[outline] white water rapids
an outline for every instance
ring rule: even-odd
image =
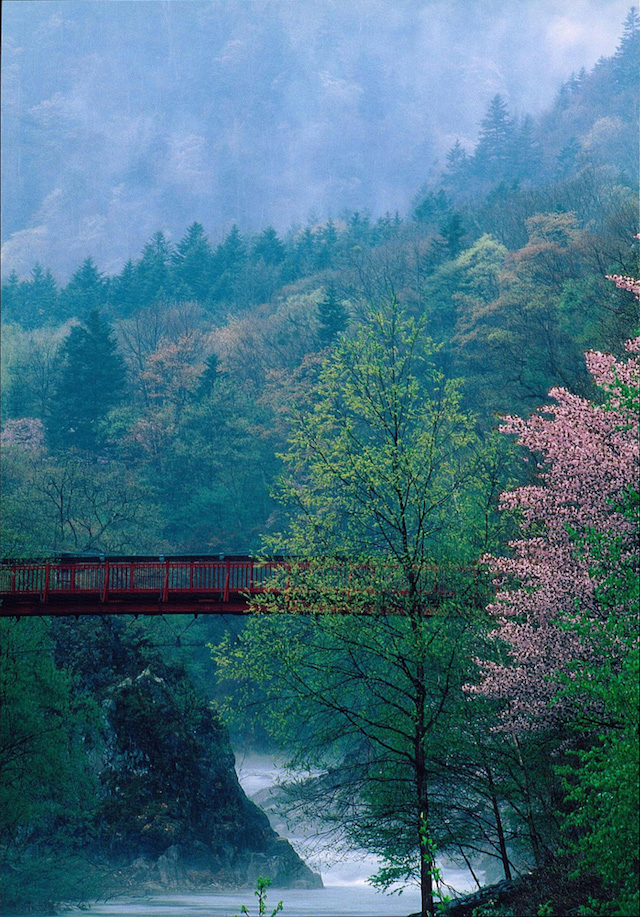
[[[420,909],[420,896],[417,888],[408,888],[401,894],[385,894],[377,891],[365,882],[379,867],[376,858],[362,851],[337,855],[330,849],[322,849],[308,838],[292,836],[269,812],[275,830],[286,835],[296,850],[313,870],[321,873],[325,888],[309,890],[269,888],[266,913],[271,914],[279,900],[283,901],[282,917],[406,917]],[[147,898],[120,898],[83,909],[81,913],[87,917],[232,917],[239,914],[243,904],[252,916],[258,914],[258,905],[252,889],[214,893],[192,893],[155,895]],[[236,767],[240,782],[247,796],[260,802],[268,798],[270,788],[276,786],[283,773],[280,763],[267,756],[244,757],[239,754]],[[444,882],[459,892],[475,889],[475,884],[466,870],[444,867],[442,871]]]

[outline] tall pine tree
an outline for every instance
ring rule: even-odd
[[[348,314],[342,302],[338,299],[334,285],[329,283],[324,299],[318,303],[318,337],[322,348],[332,345],[340,333],[345,330],[348,322]]]
[[[186,234],[178,244],[172,256],[173,280],[177,296],[203,303],[208,299],[212,285],[213,263],[213,252],[203,227],[200,223],[194,222],[188,229]]]
[[[62,448],[75,448],[81,451],[97,451],[105,445],[104,421],[110,411],[122,398],[125,386],[125,366],[110,327],[96,309],[89,314],[84,326],[74,327],[62,347],[62,364],[57,393],[56,406],[49,421],[49,438],[52,446]]]
[[[514,125],[505,101],[498,93],[493,98],[489,104],[486,114],[481,123],[481,130],[473,161],[475,170],[482,179],[494,181],[506,178],[511,157],[514,134]]]
[[[74,273],[65,289],[61,292],[62,307],[64,314],[69,317],[85,319],[92,310],[102,308],[105,304],[107,293],[107,281],[98,269],[92,258],[88,257],[83,262],[80,268]]]

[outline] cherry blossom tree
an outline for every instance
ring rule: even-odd
[[[630,556],[637,533],[637,520],[623,509],[630,489],[637,488],[639,462],[637,385],[640,377],[637,340],[627,343],[628,359],[621,362],[606,354],[591,352],[586,355],[587,367],[606,400],[602,403],[586,400],[558,387],[550,391],[555,403],[543,408],[528,419],[506,417],[501,430],[517,437],[519,443],[539,457],[539,474],[537,483],[503,494],[503,506],[520,513],[522,537],[510,543],[510,556],[485,558],[496,579],[498,592],[490,610],[499,625],[494,633],[499,650],[497,659],[481,662],[482,677],[481,692],[506,701],[506,720],[514,729],[558,724],[568,719],[567,703],[558,698],[563,678],[581,663],[593,661],[594,642],[579,624],[587,620],[603,627],[611,606],[602,601],[601,583],[607,574],[598,558],[598,534],[612,538],[622,545],[622,557]]]
[[[502,428],[538,457],[538,481],[502,495],[504,506],[520,514],[521,537],[511,543],[510,556],[485,558],[499,588],[490,610],[496,619],[494,658],[480,661],[481,683],[473,690],[503,702],[503,729],[517,745],[519,734],[561,726],[562,750],[554,767],[563,799],[559,804],[565,855],[572,857],[573,875],[600,889],[583,914],[637,914],[640,898],[638,887],[638,757],[640,646],[638,635],[639,575],[639,468],[640,338],[627,342],[627,360],[596,352],[586,353],[587,367],[601,395],[598,401],[589,401],[558,388],[549,393],[555,402],[529,418],[507,417]],[[631,277],[610,277],[619,286],[638,294],[640,284]]]

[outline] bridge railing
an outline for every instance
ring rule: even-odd
[[[212,602],[221,613],[225,607],[232,613],[241,613],[249,609],[248,597],[263,595],[273,588],[278,594],[291,595],[299,607],[315,608],[327,605],[337,611],[352,608],[368,596],[381,607],[400,605],[408,594],[406,579],[397,565],[384,566],[336,561],[310,565],[279,558],[263,561],[238,556],[219,560],[196,558],[106,558],[102,561],[63,561],[54,563],[0,562],[0,614],[11,614],[11,609],[48,603],[61,609],[67,600],[74,608],[85,601],[100,608],[109,603],[122,609],[127,605],[159,608],[163,605],[198,607]],[[444,601],[474,593],[478,604],[483,582],[477,568],[452,568],[445,570],[435,565],[421,572],[420,600],[429,608],[438,606]]]
[[[223,601],[231,594],[246,593],[251,594],[263,591],[273,577],[276,570],[282,568],[282,562],[259,563],[250,559],[211,561],[193,560],[139,561],[106,560],[101,563],[27,563],[5,564],[0,566],[0,595],[24,596],[39,595],[45,602],[50,595],[99,593],[105,600],[111,595],[138,593],[156,593],[166,600],[170,594],[180,593],[219,594]]]

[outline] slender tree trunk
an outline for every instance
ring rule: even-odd
[[[504,832],[493,776],[490,768],[485,761],[485,772],[487,777],[495,819],[499,845],[505,877],[508,880],[512,878],[511,870],[506,845]]]
[[[415,742],[415,771],[417,794],[420,865],[421,917],[431,917],[434,913],[432,849],[429,844],[429,798],[425,757],[425,742],[426,736],[425,717],[426,695],[424,672],[424,662],[420,659],[416,674],[416,719]]]
[[[522,771],[526,813],[526,819],[529,830],[530,841],[536,867],[542,866],[542,859],[538,832],[536,827],[528,775],[522,755],[519,741],[514,733],[513,741],[517,754],[518,762]]]

